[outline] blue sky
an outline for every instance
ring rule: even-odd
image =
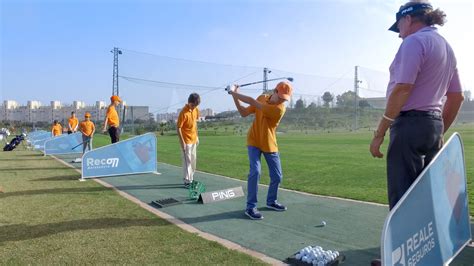
[[[273,68],[272,77],[285,74],[307,78],[312,85],[294,84],[301,87],[301,94],[320,95],[327,89],[337,94],[350,88],[354,65],[362,66],[366,71],[371,90],[361,91],[362,96],[384,96],[388,67],[401,41],[396,34],[386,30],[393,22],[398,7],[406,1],[371,0],[263,1],[214,1],[208,0],[182,1],[78,1],[46,1],[2,0],[1,5],[1,85],[0,100],[16,100],[23,104],[28,100],[39,100],[46,105],[51,99],[69,103],[76,99],[92,104],[97,100],[107,100],[111,93],[112,73],[112,47],[125,49],[120,58],[120,74],[126,76],[177,83],[221,86],[249,74],[242,82],[261,79],[261,67]],[[471,43],[474,30],[472,1],[465,0],[431,1],[447,13],[448,23],[439,31],[449,40],[456,53],[464,89],[474,90]],[[120,79],[121,94],[131,105],[151,105],[153,111],[183,101],[188,91],[150,86]],[[231,108],[231,102],[222,91],[209,92],[202,106],[222,110]],[[205,64],[149,55],[150,54],[207,62],[219,64]],[[300,82],[305,78],[294,78]],[[259,86],[252,93],[257,94]],[[139,51],[149,54],[132,52]]]

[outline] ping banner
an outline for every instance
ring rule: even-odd
[[[385,221],[381,242],[381,249],[383,265],[387,266],[400,265],[408,266],[421,265],[448,265],[452,260],[464,247],[471,239],[465,166],[462,140],[456,132],[448,141],[428,166],[424,169],[415,182],[391,211]]]
[[[147,133],[142,135],[112,144],[86,152],[83,156],[82,161],[82,178],[88,178],[121,175],[155,172],[157,171],[157,143],[156,137],[154,133]]]
[[[47,140],[44,144],[44,155],[66,154],[77,153],[82,153],[82,133],[78,132],[71,134],[64,134]]]

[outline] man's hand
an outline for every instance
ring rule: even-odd
[[[374,158],[383,158],[383,154],[380,151],[380,147],[382,144],[384,140],[384,136],[379,136],[376,134],[372,140],[371,144],[370,145],[370,152]]]

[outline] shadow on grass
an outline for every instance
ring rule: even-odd
[[[42,195],[43,194],[53,194],[74,193],[84,193],[97,192],[113,190],[111,188],[101,187],[96,187],[84,188],[80,187],[82,188],[64,188],[46,189],[32,190],[18,191],[1,193],[0,195],[0,199],[9,197],[20,196]]]
[[[60,233],[84,230],[94,230],[112,228],[122,228],[136,226],[161,226],[168,225],[168,223],[164,221],[156,219],[135,219],[113,218],[100,218],[96,219],[85,219],[70,221],[33,225],[19,224],[0,226],[0,243],[11,241],[17,241],[26,240],[43,237]]]
[[[37,182],[40,181],[77,181],[81,176],[77,174],[73,174],[75,175],[65,175],[50,177],[33,179],[29,181]]]
[[[32,171],[43,170],[61,170],[72,169],[68,167],[23,167],[21,168],[5,168],[1,170],[4,171]]]

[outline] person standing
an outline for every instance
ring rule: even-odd
[[[95,127],[94,123],[90,120],[91,115],[88,111],[85,114],[85,120],[80,123],[80,132],[82,133],[83,147],[83,153],[85,153],[87,147],[88,151],[92,150],[92,141],[93,135],[95,132]]]
[[[104,121],[103,132],[108,132],[111,139],[111,143],[115,143],[119,141],[120,135],[119,127],[120,125],[119,116],[117,111],[116,108],[122,101],[118,95],[114,95],[110,97],[111,102],[107,109],[106,116]]]
[[[260,220],[264,218],[257,208],[257,198],[258,186],[261,174],[261,155],[263,154],[268,165],[270,177],[271,178],[266,201],[267,208],[279,211],[286,211],[287,207],[277,202],[277,197],[278,189],[283,177],[276,136],[276,129],[286,110],[284,102],[290,100],[293,90],[291,84],[284,82],[280,82],[276,86],[271,95],[261,95],[256,99],[239,93],[239,89],[236,84],[229,92],[233,97],[235,104],[242,118],[255,113],[255,118],[248,132],[247,139],[248,156],[249,160],[250,168],[248,176],[248,191],[246,209],[245,213],[251,220]],[[247,107],[242,106],[241,101],[250,105]]]
[[[192,182],[196,168],[197,154],[196,150],[199,142],[197,127],[197,122],[199,118],[199,111],[198,106],[200,103],[200,96],[196,93],[191,93],[188,98],[188,102],[182,109],[179,115],[177,123],[177,130],[181,151],[182,149],[183,180],[185,188],[188,188]]]
[[[77,119],[74,110],[72,113],[71,111],[71,116],[68,120],[68,129],[67,133],[70,134],[77,132],[78,127],[79,123],[78,119]]]
[[[53,124],[51,131],[53,137],[54,137],[58,136],[62,134],[62,129],[63,131],[62,127],[58,121],[59,120],[55,120],[54,119]]]
[[[455,119],[464,99],[458,73],[455,55],[449,43],[439,34],[435,25],[444,25],[446,17],[445,13],[439,9],[435,9],[427,2],[413,1],[401,6],[396,16],[396,22],[388,29],[397,33],[403,40],[395,57],[390,67],[390,79],[387,90],[387,103],[385,111],[380,121],[369,148],[373,157],[382,158],[380,150],[386,132],[390,127],[390,137],[387,155],[387,180],[389,209],[393,209],[408,189],[441,148],[443,144],[443,136]],[[371,265],[380,265],[380,260],[374,260]],[[443,106],[444,96],[446,100]]]

